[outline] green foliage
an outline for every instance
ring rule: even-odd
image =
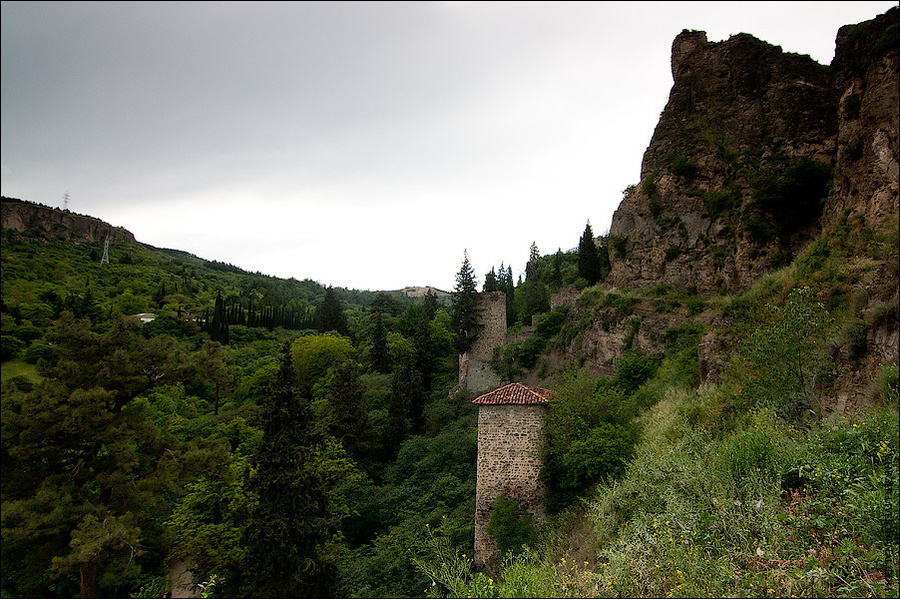
[[[540,477],[547,483],[550,496],[547,504],[555,510],[565,506],[591,485],[603,479],[620,475],[630,457],[638,432],[627,406],[625,386],[634,383],[642,368],[625,366],[626,373],[621,381],[605,379],[595,380],[581,373],[571,373],[556,387],[545,427],[544,463]]]
[[[615,257],[621,259],[626,257],[628,253],[628,237],[621,235],[614,235],[610,234],[607,239],[610,247],[613,249]]]
[[[350,340],[332,333],[307,336],[296,339],[291,346],[291,351],[294,367],[297,373],[297,382],[300,392],[310,398],[314,386],[319,379],[324,377],[330,368],[337,366],[355,357],[356,351]]]
[[[513,380],[521,368],[529,369],[534,367],[542,353],[548,346],[562,331],[566,321],[566,312],[555,310],[541,316],[536,323],[534,333],[522,342],[513,342],[502,348],[496,348],[492,362],[492,368],[507,380]]]
[[[886,27],[884,32],[880,38],[877,41],[874,47],[873,52],[876,56],[880,55],[892,49],[900,48],[900,28],[897,23],[892,23]]]
[[[655,218],[661,214],[662,208],[661,199],[657,185],[657,180],[660,174],[655,171],[643,179],[641,187],[643,193],[648,199],[648,205],[651,215]]]
[[[796,231],[816,221],[821,215],[824,199],[828,193],[831,179],[831,171],[827,165],[808,158],[803,158],[796,163],[780,171],[775,168],[764,169],[757,172],[751,177],[751,191],[757,213],[751,214],[747,224],[752,238],[759,243],[764,243],[775,234],[781,239],[785,239]],[[770,224],[766,226],[767,218]]]
[[[854,318],[847,321],[844,325],[838,337],[838,343],[843,351],[849,359],[856,360],[865,353],[867,346],[868,326],[865,320],[858,318]]]
[[[2,411],[3,467],[3,562],[19,565],[25,570],[15,583],[21,594],[46,593],[47,585],[68,576],[80,581],[81,594],[98,592],[111,593],[136,581],[143,560],[134,560],[136,553],[159,543],[159,539],[142,540],[144,535],[154,530],[154,515],[161,499],[158,491],[173,475],[174,460],[181,451],[180,445],[146,417],[139,397],[165,382],[174,382],[184,375],[185,353],[172,339],[143,339],[133,321],[118,319],[104,334],[90,331],[88,322],[64,314],[47,337],[56,347],[59,358],[55,364],[41,363],[41,382],[22,393],[4,387]],[[176,451],[162,453],[165,446]]]
[[[494,501],[491,509],[490,518],[485,530],[495,540],[501,559],[509,555],[520,555],[526,548],[534,545],[536,538],[536,530],[534,520],[529,516],[520,514],[520,507],[517,501],[501,496]]]
[[[250,474],[249,458],[236,455],[224,473],[213,475],[201,475],[197,480],[186,485],[184,496],[179,499],[166,523],[173,531],[176,546],[173,555],[186,562],[192,562],[194,580],[207,580],[218,572],[236,571],[246,557],[246,553],[240,542],[245,520],[257,504],[258,498],[243,485],[244,481]]]
[[[452,546],[442,526],[436,531],[429,529],[427,540],[416,549],[413,559],[417,569],[428,577],[431,585],[423,590],[426,597],[583,597],[590,581],[590,576],[562,560],[558,567],[542,563],[539,554],[527,547],[517,556],[508,556],[502,563],[502,578],[495,579],[484,573],[475,571],[472,557]]]
[[[456,276],[456,285],[452,297],[452,319],[456,340],[456,346],[458,353],[467,353],[477,337],[479,330],[477,304],[478,299],[476,278],[466,253],[463,262],[459,271]]]
[[[739,205],[741,198],[741,189],[736,185],[730,185],[724,189],[707,191],[702,197],[703,202],[706,210],[706,214],[709,218],[714,219],[718,218],[724,214],[728,214],[732,209]]]
[[[744,405],[774,408],[781,415],[795,417],[805,410],[820,408],[817,388],[831,371],[831,359],[821,351],[821,345],[834,321],[822,303],[816,302],[811,288],[801,288],[791,292],[784,306],[767,305],[763,322],[746,343],[743,352],[748,360],[750,370],[748,383],[740,395]]]
[[[616,363],[616,372],[613,382],[627,394],[633,393],[653,376],[659,366],[659,361],[651,357],[644,355],[637,351],[631,350],[626,352]]]
[[[285,343],[277,375],[262,410],[261,419],[263,438],[252,460],[255,472],[248,485],[258,499],[247,516],[241,542],[245,551],[239,570],[226,574],[231,591],[262,596],[297,597],[330,593],[336,576],[335,565],[327,550],[342,521],[350,512],[345,500],[333,491],[343,482],[356,475],[356,469],[340,445],[333,439],[314,430],[309,402],[296,391],[296,375],[290,348]]]
[[[605,246],[598,247],[595,243],[593,233],[589,223],[588,223],[582,236],[579,242],[578,251],[578,276],[582,277],[586,280],[588,285],[593,285],[605,278],[609,271],[609,261]]]
[[[681,247],[676,245],[672,245],[666,249],[664,257],[667,262],[671,261],[678,257],[681,253]]]
[[[340,335],[347,335],[348,331],[347,319],[340,301],[334,289],[329,286],[326,290],[323,300],[317,311],[316,318],[318,325],[318,329],[320,333],[326,333],[332,331]]]
[[[698,165],[697,163],[686,158],[684,156],[671,154],[668,159],[672,174],[687,179],[691,179],[696,176],[698,169]]]
[[[590,518],[602,543],[598,558],[602,564],[591,583],[605,594],[627,596],[807,596],[892,596],[897,590],[896,525],[896,404],[858,419],[834,424],[819,422],[801,431],[778,420],[771,412],[753,412],[734,432],[712,439],[706,429],[689,425],[682,418],[683,408],[715,396],[672,395],[644,420],[646,432],[625,478],[601,486],[589,505]],[[806,481],[802,488],[790,486],[799,480]]]

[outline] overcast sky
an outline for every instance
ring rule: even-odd
[[[624,188],[639,181],[641,160],[671,89],[670,54],[672,40],[683,29],[705,30],[712,42],[743,32],[829,65],[838,27],[875,18],[897,2],[509,2],[295,3],[235,2],[24,3],[2,2],[2,194],[61,208],[68,192],[70,209],[128,229],[143,243],[178,249],[277,277],[309,278],[328,285],[379,291],[423,284],[451,291],[466,249],[479,280],[502,261],[522,273],[533,241],[543,254],[575,248],[588,220],[596,234],[606,233]]]

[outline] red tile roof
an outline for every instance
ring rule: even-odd
[[[512,383],[480,396],[471,402],[478,405],[499,405],[506,404],[529,405],[544,405],[548,404],[551,394],[550,390],[541,388],[530,388],[520,383]]]

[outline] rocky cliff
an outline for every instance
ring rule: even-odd
[[[896,8],[868,22],[842,27],[837,34],[835,59],[828,67],[742,33],[720,43],[710,43],[702,31],[683,31],[673,42],[671,64],[675,84],[643,159],[640,183],[629,189],[615,213],[607,242],[612,269],[604,284],[584,291],[565,290],[551,299],[553,309],[568,310],[572,321],[587,323],[574,338],[548,356],[551,368],[577,363],[604,375],[613,375],[616,361],[632,348],[651,355],[663,353],[673,333],[700,331],[698,381],[716,383],[726,356],[735,348],[730,318],[713,308],[716,293],[736,296],[804,251],[807,269],[815,269],[810,254],[848,256],[840,274],[822,272],[815,275],[823,284],[823,299],[849,308],[845,326],[828,347],[839,372],[831,388],[827,410],[845,411],[866,401],[867,386],[887,363],[896,362],[900,344],[899,266],[895,243],[872,248],[875,239],[896,239],[898,224],[898,122],[900,82],[898,75],[898,12]],[[539,372],[530,372],[528,384],[543,384]]]
[[[898,12],[896,8],[868,22],[842,27],[836,37],[836,55],[830,66],[819,65],[808,56],[793,54],[743,33],[722,42],[710,43],[703,31],[683,31],[673,42],[671,65],[675,84],[643,159],[640,183],[629,190],[613,217],[609,240],[612,268],[607,283],[621,287],[664,283],[681,290],[695,288],[702,293],[738,293],[772,270],[786,264],[811,237],[846,218],[848,212],[862,214],[871,227],[885,227],[885,218],[896,218],[898,189]]]
[[[5,232],[10,231],[20,234],[47,239],[58,239],[77,244],[99,242],[104,242],[108,236],[111,243],[134,243],[135,239],[132,233],[121,227],[115,227],[99,219],[12,198],[3,197],[0,203],[0,227]]]

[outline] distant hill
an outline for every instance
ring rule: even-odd
[[[6,235],[16,235],[21,238],[46,241],[55,240],[64,241],[78,245],[103,243],[108,236],[111,243],[139,245],[191,266],[207,266],[217,270],[226,270],[236,273],[252,274],[233,265],[202,258],[182,250],[170,248],[159,248],[137,241],[132,233],[124,228],[118,227],[91,216],[83,215],[25,200],[3,196],[0,200],[0,226]],[[427,286],[410,286],[399,290],[385,291],[409,299],[420,299],[430,288],[441,302],[449,301],[450,293]],[[263,273],[254,273],[267,276]]]

